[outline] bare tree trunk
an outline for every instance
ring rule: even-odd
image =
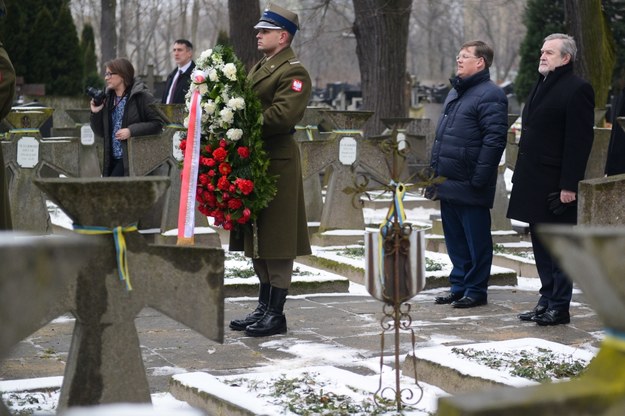
[[[243,63],[248,70],[261,58],[261,54],[257,51],[257,45],[255,37],[255,30],[253,27],[258,21],[261,14],[258,0],[228,0],[229,23],[230,29],[229,36],[234,52]]]
[[[605,108],[611,84],[613,68],[616,61],[614,40],[602,10],[601,0],[587,0],[582,2],[574,0],[565,0],[565,18],[571,34],[575,38],[578,50],[578,55],[575,65],[575,69],[578,75],[590,82],[595,92],[595,102],[597,108]]]
[[[117,56],[117,38],[115,21],[116,9],[116,0],[101,0],[101,9],[102,9],[100,30],[101,42],[101,49],[102,63],[109,61]],[[100,70],[104,73],[104,67]]]
[[[125,11],[128,10],[128,0],[121,0],[120,6],[122,11],[120,20],[119,25],[119,35],[117,41],[117,56],[122,57],[128,57],[127,49],[126,46],[128,42],[128,24]]]
[[[199,0],[193,0],[192,10],[191,23],[191,39],[190,39],[193,45],[196,45],[197,37],[197,31],[199,19],[199,15],[200,9]]]
[[[408,87],[406,81],[406,53],[410,12],[412,0],[353,0],[355,19],[353,29],[357,42],[356,51],[360,67],[363,99],[363,109],[376,112],[365,128],[366,134],[373,135],[379,134],[384,128],[379,118],[390,117],[406,117],[408,113],[408,104],[404,90]]]

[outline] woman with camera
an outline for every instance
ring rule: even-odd
[[[157,102],[146,85],[140,80],[134,77],[134,67],[126,58],[117,58],[105,63],[105,73],[106,91],[99,91],[91,88],[86,91],[92,98],[90,103],[91,111],[90,123],[94,133],[104,139],[102,174],[106,177],[111,176],[128,176],[128,153],[127,140],[132,137],[157,134],[161,132],[163,122],[158,114],[149,104]]]

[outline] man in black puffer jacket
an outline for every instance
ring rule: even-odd
[[[427,190],[426,195],[440,200],[442,221],[446,246],[453,268],[449,276],[451,288],[450,294],[435,298],[436,304],[450,304],[456,308],[467,308],[487,304],[487,289],[493,253],[490,210],[494,201],[498,168],[506,143],[508,102],[503,90],[490,80],[489,68],[493,59],[493,50],[481,40],[464,43],[457,58],[457,76],[450,80],[453,87],[446,98],[441,116],[437,127],[435,141],[432,149],[431,166],[436,175],[446,178],[443,182]]]

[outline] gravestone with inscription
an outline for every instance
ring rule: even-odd
[[[167,245],[149,245],[136,228],[137,221],[163,194],[169,184],[168,177],[147,177],[85,178],[36,178],[35,183],[71,218],[77,231],[88,235],[101,248],[81,269],[65,295],[57,299],[55,309],[61,313],[69,311],[76,317],[76,321],[59,400],[59,409],[76,406],[88,406],[106,403],[149,403],[151,399],[134,319],[145,306],[154,308],[214,341],[223,343],[223,292],[224,254],[221,248]]]
[[[61,174],[74,177],[80,175],[80,143],[78,138],[43,138],[39,129],[44,122],[49,119],[54,110],[50,108],[40,108],[32,107],[27,109],[15,108],[10,112],[6,119],[11,126],[6,140],[1,141],[8,181],[9,198],[13,220],[14,229],[39,233],[48,233],[51,229],[51,225],[45,198],[39,189],[32,185],[33,178],[44,176],[50,176],[57,177]]]
[[[318,234],[313,235],[313,244],[326,245],[321,234],[330,230],[364,230],[364,221],[362,206],[358,200],[358,195],[345,192],[346,189],[355,186],[354,172],[361,171],[380,181],[385,181],[387,166],[385,156],[380,147],[380,140],[364,138],[360,129],[373,113],[365,111],[338,111],[328,110],[323,113],[323,117],[333,126],[330,134],[317,140],[300,142],[303,177],[307,178],[329,168],[331,170]],[[363,181],[365,176],[360,174],[356,181]]]

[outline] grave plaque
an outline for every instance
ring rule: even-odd
[[[357,141],[352,137],[344,137],[340,140],[339,149],[339,161],[344,165],[352,165],[356,161],[357,155]]]
[[[17,162],[20,167],[25,168],[32,168],[36,166],[39,161],[39,143],[34,137],[30,137],[24,136],[18,140],[17,149]]]
[[[81,144],[84,145],[90,146],[94,144],[95,142],[95,135],[93,131],[89,125],[83,125],[80,129],[80,134]]]

